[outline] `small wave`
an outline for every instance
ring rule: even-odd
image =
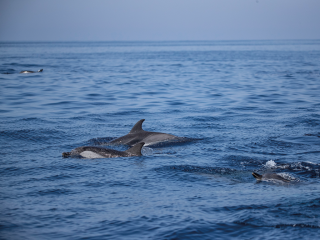
[[[299,175],[303,176],[307,178],[320,178],[320,164],[316,164],[308,162],[296,162],[298,163],[294,163],[286,164],[282,165],[281,168],[284,168],[290,171],[294,172]]]
[[[2,65],[10,66],[25,67],[27,68],[32,67],[40,67],[43,65],[33,64],[24,64],[12,62],[13,63],[6,63]]]
[[[16,72],[15,70],[11,68],[6,68],[8,69],[1,69],[0,72],[3,74],[12,74]]]
[[[30,129],[14,130],[0,131],[0,136],[6,138],[4,139],[12,140],[16,140],[30,142],[35,142],[39,144],[42,144],[52,142],[52,140],[56,140],[57,141],[63,139],[62,135],[64,135],[64,131],[49,129],[44,128],[42,129]]]
[[[8,113],[13,111],[11,110],[1,110],[0,108],[0,113]]]
[[[292,227],[308,228],[320,228],[320,226],[318,225],[314,225],[302,223],[298,223],[296,224],[279,224],[274,226],[277,228]]]
[[[218,167],[207,167],[203,166],[185,165],[169,165],[171,166],[166,166],[154,169],[157,171],[180,171],[184,172],[197,173],[213,174],[228,175],[237,172],[237,170],[228,168]]]
[[[320,132],[316,133],[307,133],[303,136],[315,136],[320,138]]]
[[[70,105],[75,103],[75,101],[58,101],[60,102],[55,102],[51,103],[41,104],[44,106],[48,106],[61,105],[65,105],[69,104]]]
[[[187,173],[191,173],[203,175],[211,176],[219,178],[222,177],[231,181],[240,182],[252,182],[253,178],[252,180],[251,172],[247,171],[243,171],[230,168],[218,167],[195,166],[193,165],[171,165],[169,166],[165,166],[157,168],[154,169],[154,170],[167,176],[170,177],[174,176],[175,177],[179,176],[181,172]]]
[[[154,148],[158,148],[174,146],[178,146],[183,145],[200,140],[202,139],[189,138],[185,137],[178,137],[173,139],[161,142],[160,142],[153,144],[148,145],[151,146]]]
[[[319,230],[320,226],[319,225],[315,225],[303,223],[297,223],[295,224],[283,224],[267,225],[268,224],[262,226],[264,227],[268,227],[281,228],[293,227],[306,228],[318,228]],[[259,227],[255,224],[246,222],[247,221],[237,221],[233,222],[242,225],[249,225]]]
[[[234,155],[228,155],[230,156],[226,156],[223,160],[227,161],[228,163],[229,164],[233,164],[231,165],[241,169],[247,169],[254,170],[259,169],[265,160],[253,158],[248,156]]]
[[[42,196],[49,195],[67,195],[74,194],[75,192],[68,189],[60,188],[62,189],[58,188],[56,188],[52,189],[40,190],[35,192],[31,192],[27,195],[33,196],[38,195]]]
[[[273,166],[273,169],[286,169],[292,171],[317,171],[315,170],[320,171],[320,164],[318,164],[310,162],[294,162],[292,163],[275,164],[277,165]]]
[[[87,145],[103,145],[107,144],[112,140],[116,138],[108,137],[100,137],[102,138],[97,137],[99,138],[94,138],[87,141]]]

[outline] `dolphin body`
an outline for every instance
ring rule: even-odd
[[[109,158],[124,157],[141,156],[141,150],[144,144],[144,142],[142,142],[135,145],[129,149],[125,151],[120,151],[98,147],[88,146],[79,147],[74,149],[70,152],[64,152],[63,151],[62,156],[66,158],[71,157],[79,157],[91,159],[96,158]]]
[[[274,180],[288,183],[289,182],[291,181],[287,179],[286,179],[275,173],[266,173],[262,175],[261,175],[257,173],[253,172],[252,175],[259,181],[268,181],[268,180],[270,181]]]
[[[22,71],[19,73],[35,73],[35,71],[34,71],[24,70],[26,71]],[[44,70],[42,69],[41,69],[36,72],[41,72]]]
[[[146,146],[147,145],[150,145],[165,141],[174,139],[178,139],[178,137],[173,135],[159,132],[152,132],[146,131],[142,129],[142,124],[145,120],[146,119],[141,119],[136,123],[128,134],[111,141],[110,143],[117,144],[122,144],[131,146],[137,143],[144,142]]]

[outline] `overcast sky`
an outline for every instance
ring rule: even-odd
[[[298,39],[320,39],[320,0],[0,0],[0,41],[76,41],[133,40],[233,40]]]

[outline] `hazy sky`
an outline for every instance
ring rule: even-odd
[[[0,0],[0,41],[83,41],[92,40],[96,41],[111,40],[234,40],[267,39],[320,39],[320,0]]]

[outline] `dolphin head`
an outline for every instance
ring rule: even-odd
[[[63,152],[62,155],[62,157],[66,158],[70,157],[71,153],[72,152]]]
[[[259,173],[252,172],[252,175],[259,181],[263,180],[262,179],[262,175],[258,174]]]

